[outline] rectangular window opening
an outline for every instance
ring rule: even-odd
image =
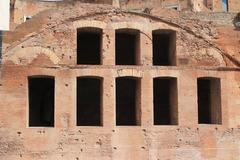
[[[102,126],[102,116],[101,118],[102,112],[102,80],[98,78],[88,78],[78,77],[77,80],[77,126]]]
[[[29,95],[29,126],[32,127],[53,127],[54,125],[54,78],[40,77],[30,77],[29,79],[28,77]]]
[[[77,64],[96,65],[100,65],[101,63],[101,55],[102,37],[102,31],[101,29],[93,28],[82,28],[77,30]]]
[[[115,45],[116,61],[116,65],[139,65],[140,57],[140,53],[139,48],[140,38],[139,31],[137,30],[126,30],[123,29],[116,31],[116,40]]]
[[[154,78],[153,84],[154,90],[154,125],[177,125],[178,123],[178,103],[177,84],[177,79],[175,78],[162,77],[160,78]]]
[[[156,30],[158,31],[154,31],[152,35],[153,37],[153,65],[164,66],[175,66],[176,64],[176,33],[175,31],[167,30]]]
[[[116,79],[116,125],[121,126],[140,125],[141,121],[140,108],[140,93],[141,95],[140,86],[140,79],[127,77],[121,77]]]
[[[222,123],[221,104],[221,88],[220,79],[218,78],[198,78],[197,83],[198,103],[198,120],[199,124],[220,124]]]

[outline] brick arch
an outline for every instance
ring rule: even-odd
[[[121,76],[114,77],[116,78],[124,78],[137,79],[141,79],[141,77],[139,76],[135,76],[131,75],[133,76],[129,75],[125,75]]]
[[[198,73],[196,77],[198,79],[204,78],[215,79],[220,78],[224,78],[222,75],[215,71],[213,71],[212,73],[211,71],[211,75],[209,72],[206,72]]]
[[[143,72],[141,71],[136,70],[132,69],[121,69],[117,70],[115,77],[117,78],[120,77],[134,77],[139,78],[143,77]]]
[[[177,76],[167,75],[168,76],[160,75],[155,75],[157,76],[153,76],[153,79],[161,78],[172,79],[178,79],[178,77]]]
[[[220,79],[222,77],[220,77],[216,75],[217,76],[198,76],[197,79]]]
[[[86,78],[95,79],[102,80],[105,78],[103,76],[97,75],[80,75],[76,77],[80,79],[82,78]]]
[[[111,24],[112,28],[116,30],[123,29],[129,29],[138,30],[142,32],[146,31],[147,29],[148,28],[141,23],[131,22],[116,22],[118,23],[113,23]]]
[[[87,77],[94,78],[103,79],[104,77],[105,72],[103,71],[102,73],[101,71],[95,72],[94,71],[92,72],[87,69],[85,70],[86,69],[82,69],[82,72],[76,72],[73,74],[77,77],[84,77],[89,78]]]
[[[155,28],[157,29],[153,29],[152,32],[157,32],[155,33],[162,31],[172,32],[176,32],[176,30],[168,28]]]
[[[55,75],[47,74],[31,74],[27,76],[29,77],[27,78],[47,78],[54,79],[55,77]]]
[[[58,64],[60,60],[55,53],[51,50],[47,48],[39,47],[39,46],[37,47],[32,47],[20,48],[22,49],[17,48],[17,49],[12,51],[12,53],[7,54],[3,59],[4,62],[9,61],[13,62],[15,64],[23,65],[30,64],[34,61],[33,60],[37,59],[38,56],[43,55],[47,57],[53,64]],[[18,49],[20,50],[17,50]]]
[[[155,31],[163,29],[168,30],[177,31],[175,32],[179,31],[179,28],[177,28],[165,23],[157,22],[159,23],[152,23],[151,26],[150,25],[152,31]]]
[[[181,74],[178,72],[173,71],[175,70],[170,71],[169,69],[168,71],[162,70],[156,70],[158,69],[154,70],[151,74],[152,76],[150,77],[154,78],[163,77],[175,78],[179,78]]]
[[[89,20],[77,20],[79,21],[74,21],[73,24],[74,29],[85,28],[98,28],[103,29],[107,27],[107,23],[101,21]]]

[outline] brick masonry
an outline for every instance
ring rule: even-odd
[[[78,160],[169,160],[193,159],[198,160],[240,160],[239,154],[240,130],[240,79],[238,54],[231,47],[224,48],[225,41],[215,38],[223,33],[213,34],[218,29],[206,22],[202,22],[194,26],[194,21],[181,19],[181,21],[169,20],[158,15],[148,15],[123,11],[102,5],[87,5],[77,4],[73,6],[68,6],[55,10],[49,10],[37,15],[32,19],[18,27],[13,31],[5,34],[4,43],[5,47],[1,69],[0,90],[0,159],[9,160],[17,159],[26,160],[43,160],[69,159]],[[34,75],[46,75],[55,77],[55,124],[54,128],[40,127],[28,127],[28,87],[27,78]],[[103,77],[103,127],[84,127],[76,126],[76,78],[82,76]],[[131,76],[141,78],[141,126],[115,126],[116,117],[115,110],[115,77]],[[153,77],[177,77],[178,109],[178,125],[153,126]],[[216,77],[221,79],[221,91],[222,125],[216,125],[198,124],[197,95],[197,77]],[[76,45],[77,28],[94,27],[103,29],[102,50],[102,65],[76,65]],[[140,65],[134,66],[115,66],[115,30],[122,28],[136,29],[140,31]],[[152,66],[152,31],[157,29],[170,29],[177,32],[176,49],[177,66]],[[231,40],[237,43],[240,37],[236,37]],[[237,61],[232,61],[227,55],[234,58],[234,54]],[[230,32],[235,33],[232,27]]]

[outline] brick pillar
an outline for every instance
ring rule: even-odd
[[[179,78],[178,79],[178,113],[179,125],[193,126],[197,124],[198,124],[198,117],[197,98],[197,81],[196,77],[193,76],[194,73],[187,73],[190,71],[182,71]]]
[[[232,118],[235,116],[229,117],[230,113],[229,115],[230,110],[235,106],[237,105],[231,105],[234,104],[234,99],[232,102],[231,98],[234,96],[228,93],[233,93],[234,89],[236,86],[236,84],[234,83],[229,83],[233,77],[232,75],[227,74],[227,76],[226,77],[222,77],[220,82],[220,86],[221,104],[222,123],[222,125],[232,127],[238,127],[233,125],[236,125],[234,124],[230,124],[230,121],[235,118]],[[238,123],[236,122],[236,124],[240,124]],[[236,96],[237,94],[233,95]],[[238,118],[237,121],[239,121]]]
[[[102,106],[103,106],[102,110],[103,126],[106,127],[114,127],[116,123],[115,120],[115,86],[115,80],[114,76],[110,74],[111,75],[107,75],[104,77],[103,84],[103,95],[102,93],[103,101]]]
[[[102,64],[105,65],[115,65],[115,31],[112,29],[105,29],[103,30],[102,47]]]
[[[76,93],[76,78],[70,78],[59,76],[65,74],[63,73],[55,77],[55,127],[58,128],[65,128],[72,127],[76,126],[76,97],[75,99]]]
[[[140,47],[141,63],[142,65],[146,65],[148,66],[152,65],[152,35],[151,31],[147,31],[147,33],[140,33]]]
[[[149,126],[149,127],[153,125],[153,79],[149,72],[148,74],[147,72],[146,72],[141,80],[141,111],[142,115],[141,120],[142,124],[140,124],[144,127]]]

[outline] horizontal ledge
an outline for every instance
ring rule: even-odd
[[[240,68],[236,67],[205,67],[201,66],[197,67],[189,66],[152,66],[134,65],[56,65],[52,66],[36,65],[1,65],[0,68],[1,69],[4,67],[27,67],[36,68],[55,69],[128,69],[147,70],[157,70],[155,69],[162,70],[202,70],[219,71],[240,71]]]

